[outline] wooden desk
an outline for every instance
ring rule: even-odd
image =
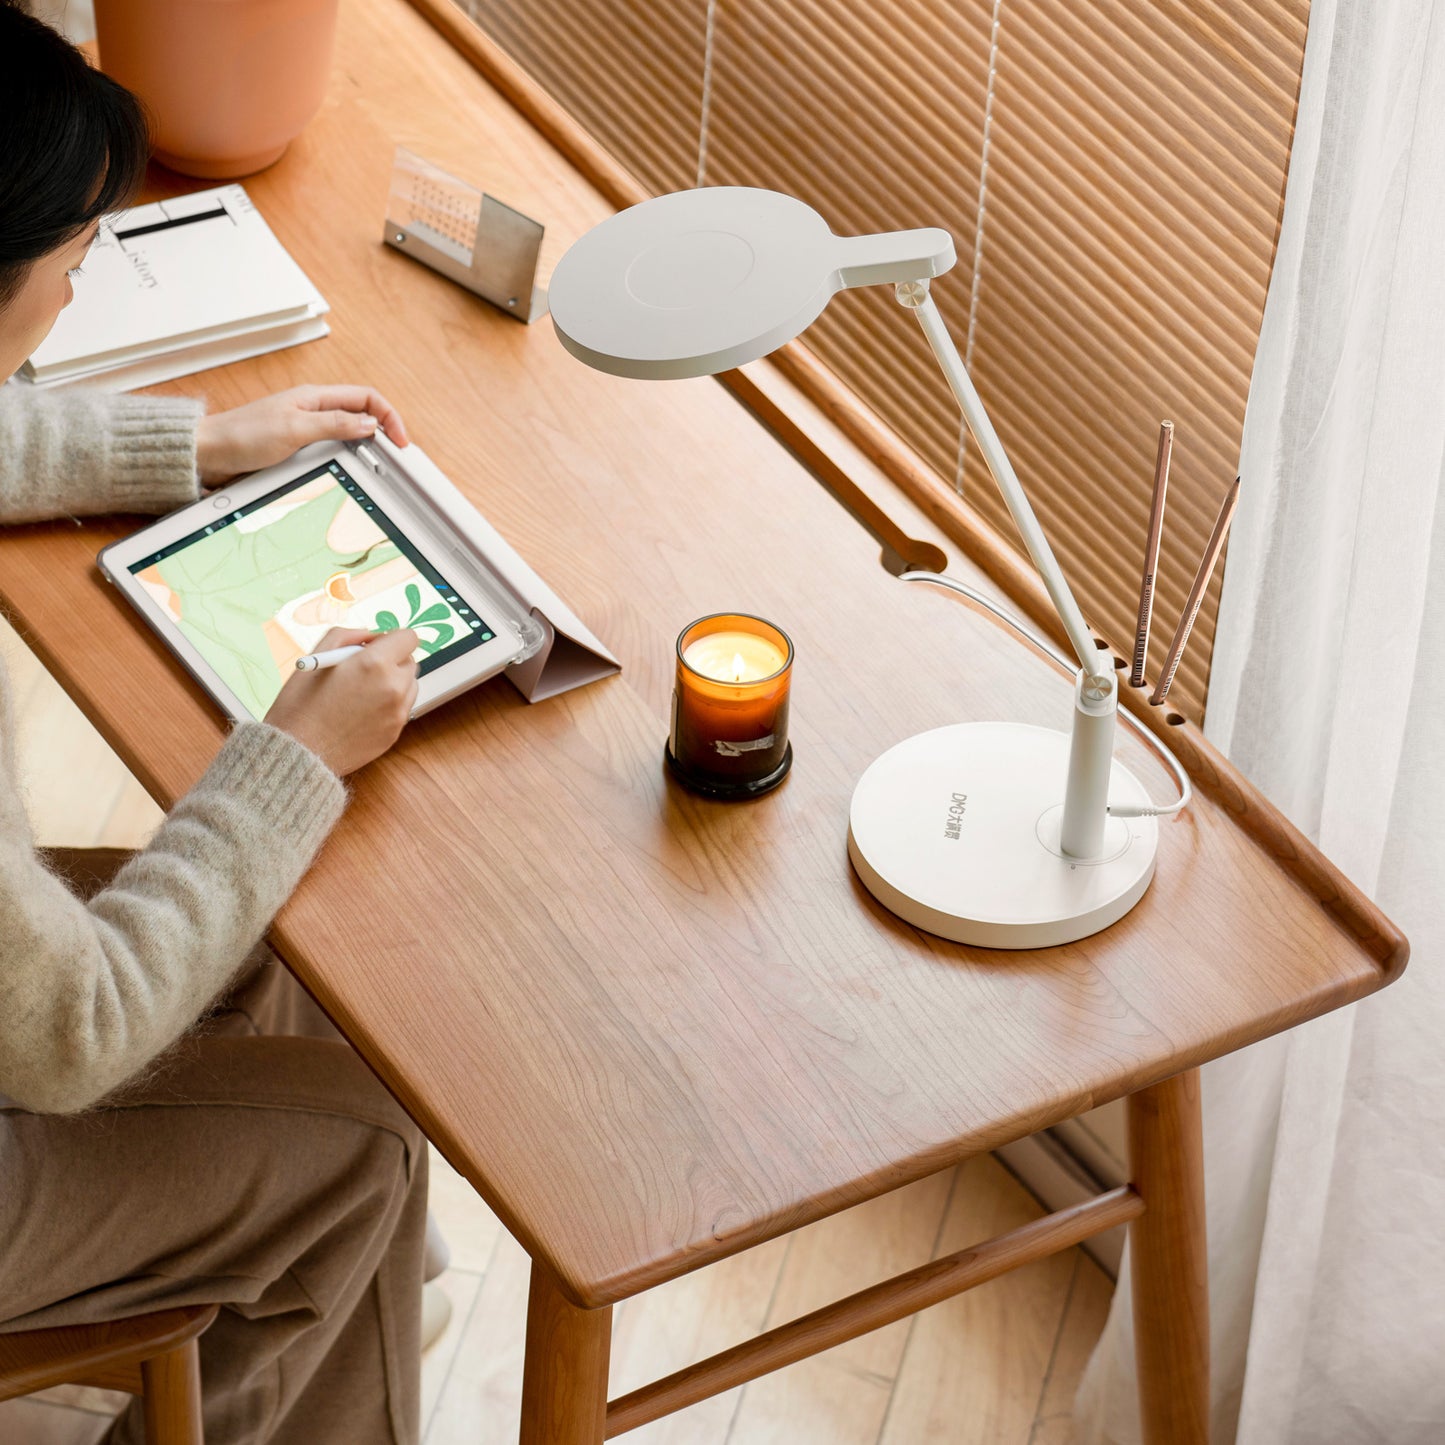
[[[499,681],[426,718],[356,783],[349,814],[275,929],[280,952],[458,1170],[470,1180],[534,1259],[523,1440],[591,1443],[711,1385],[702,1375],[604,1417],[609,1306],[629,1295],[1124,1094],[1130,1094],[1136,1185],[883,1295],[819,1326],[806,1345],[901,1298],[908,1309],[1088,1232],[1133,1217],[1146,1415],[1153,1441],[1202,1440],[1205,1334],[1196,1065],[1379,989],[1404,966],[1404,939],[1184,729],[1174,730],[1206,790],[1186,816],[1162,826],[1157,879],[1138,909],[1108,932],[1070,947],[1026,954],[984,953],[919,935],[879,908],[851,875],[844,846],[848,796],[867,763],[900,737],[953,720],[1007,716],[1068,725],[1070,687],[1010,636],[943,595],[897,582],[877,564],[877,543],[720,387],[709,381],[647,386],[597,375],[565,355],[546,322],[526,329],[379,244],[393,146],[400,142],[548,221],[551,254],[607,211],[603,201],[400,0],[344,0],[336,70],[326,108],[280,165],[247,183],[259,207],[335,306],[331,339],[177,384],[219,407],[302,380],[367,379],[389,392],[431,454],[624,660],[623,676],[532,708]],[[17,529],[0,539],[0,593],[25,638],[162,804],[199,776],[223,732],[208,704],[93,569],[94,553],[131,523]],[[797,645],[792,729],[797,765],[782,790],[749,806],[708,803],[676,790],[661,768],[676,632],[694,616],[734,606],[777,619]],[[1121,730],[1119,752],[1162,800],[1170,784],[1151,753]],[[792,1357],[780,1338],[734,1368]]]

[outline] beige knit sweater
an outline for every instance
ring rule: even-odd
[[[189,1027],[226,985],[294,887],[343,809],[343,787],[321,760],[288,735],[256,722],[237,727],[199,783],[178,803],[151,842],[87,905],[37,858],[16,780],[10,684],[0,666],[0,1103],[45,1112],[74,1112],[92,1104],[144,1067]],[[0,390],[0,522],[13,523],[61,515],[166,511],[196,496],[195,435],[200,406],[183,400],[75,395],[32,397],[12,386]]]

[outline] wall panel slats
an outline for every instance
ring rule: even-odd
[[[701,124],[707,0],[459,0],[460,4],[648,186],[659,193],[696,184]]]
[[[727,0],[458,0],[633,172],[657,192],[705,183],[770,186],[805,198],[841,233],[940,224],[953,234],[960,262],[934,291],[1090,621],[1126,655],[1130,652],[1158,421],[1175,420],[1174,468],[1149,664],[1157,673],[1219,502],[1237,464],[1244,406],[1278,228],[1309,0]],[[916,326],[883,288],[838,296],[805,341],[893,429],[1012,542],[1015,530],[972,442],[964,445],[955,405]],[[1196,719],[1203,712],[1220,577],[1216,577],[1170,700]]]
[[[988,0],[878,0],[864,7],[839,0],[786,0],[772,5],[747,0],[716,0],[705,179],[712,184],[761,185],[795,194],[814,205],[840,233],[939,224],[953,232],[961,260],[937,286],[940,304],[966,319],[972,278],[991,12]],[[956,407],[916,327],[883,288],[839,296],[806,336],[807,342],[943,476],[954,478],[960,432]]]
[[[1167,416],[1177,424],[1169,506],[1150,652],[1150,672],[1157,675],[1222,495],[1237,465],[1244,408],[1281,207],[1307,10],[1301,3],[1261,6],[1174,0],[1139,6],[1131,0],[1034,0],[1028,4],[1004,2],[994,100],[974,367],[975,380],[1026,483],[1036,495],[1052,541],[1094,625],[1126,653],[1132,635],[1158,420]],[[1181,712],[1202,713],[1220,580],[1217,576],[1170,696]],[[1010,524],[973,451],[964,464],[968,498],[1002,529]]]

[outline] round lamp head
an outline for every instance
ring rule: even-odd
[[[603,221],[572,246],[555,269],[549,287],[549,305],[557,334],[568,350],[597,369],[619,375],[655,379],[700,376],[730,369],[768,354],[807,329],[838,290],[853,285],[919,279],[939,274],[954,262],[953,246],[947,233],[936,229],[859,237],[837,237],[815,210],[793,197],[760,189],[716,186],[653,198]]]

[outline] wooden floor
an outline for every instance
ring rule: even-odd
[[[934,1309],[630,1434],[639,1445],[1062,1445],[1069,1440],[1073,1392],[1109,1305],[1113,1282],[1078,1248],[1004,1277]],[[611,1394],[619,1393],[907,1267],[1016,1226],[1044,1211],[994,1158],[985,1156],[620,1305],[615,1314]],[[426,1445],[492,1445],[517,1439],[527,1259],[468,1186],[434,1155],[431,1204],[453,1249],[452,1266],[441,1280],[455,1306],[452,1325],[424,1361],[423,1421]],[[8,628],[0,622],[0,651],[15,689],[21,770],[38,839],[47,844],[132,846],[144,840],[160,818],[153,804]],[[6,1445],[90,1445],[103,1434],[114,1396],[63,1390],[0,1405],[0,1440]]]

